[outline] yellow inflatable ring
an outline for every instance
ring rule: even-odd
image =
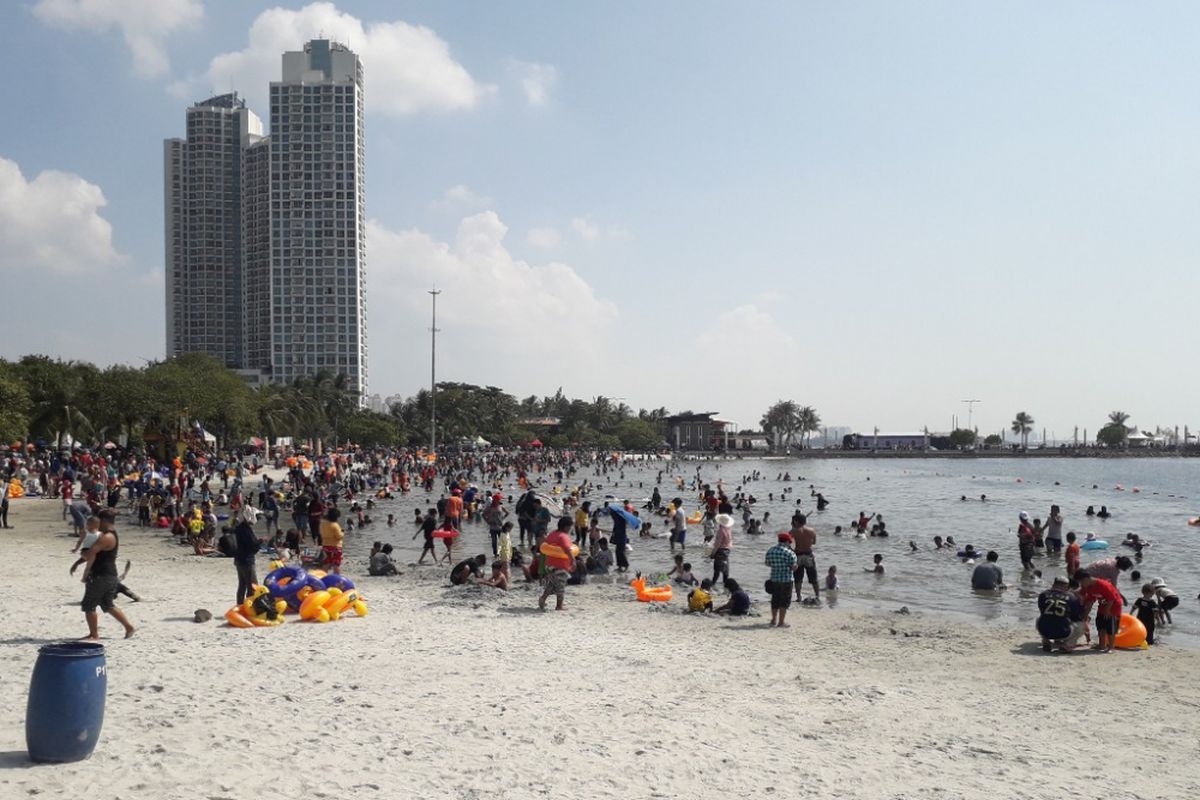
[[[303,620],[312,620],[318,616],[317,611],[324,610],[323,607],[331,598],[331,594],[327,591],[315,591],[308,595],[301,604],[300,609],[300,615]]]

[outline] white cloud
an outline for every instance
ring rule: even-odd
[[[196,24],[203,16],[202,0],[40,0],[33,8],[33,14],[49,26],[69,30],[79,29],[95,32],[104,32],[114,27],[119,28],[133,58],[135,71],[143,77],[155,77],[166,73],[170,67],[165,48],[165,41],[171,34]]]
[[[543,249],[552,249],[558,246],[561,241],[561,235],[558,230],[552,227],[536,227],[529,230],[526,237],[529,244],[535,247]]]
[[[527,102],[531,106],[542,107],[549,101],[551,93],[557,83],[557,70],[553,65],[545,64],[531,63],[514,60],[510,62],[510,71],[518,77]]]
[[[532,264],[514,257],[503,244],[508,230],[494,211],[485,211],[461,220],[454,242],[442,242],[419,230],[391,231],[376,221],[368,222],[371,274],[368,294],[373,309],[387,309],[387,313],[370,312],[372,343],[409,342],[428,326],[430,299],[425,291],[435,286],[443,292],[438,301],[439,375],[444,368],[449,380],[459,368],[458,378],[509,385],[516,368],[528,376],[543,368],[554,370],[547,383],[566,380],[563,371],[583,380],[599,358],[618,312],[613,304],[597,296],[593,288],[571,267],[562,263]],[[378,386],[413,386],[412,373],[420,375],[427,354],[407,348],[380,350],[374,343],[372,371]]]
[[[297,10],[274,8],[260,13],[250,27],[247,48],[215,56],[204,76],[173,85],[172,92],[184,95],[208,90],[228,91],[231,84],[249,98],[254,108],[266,115],[266,93],[269,82],[280,78],[282,52],[298,50],[308,40],[322,36],[346,44],[362,58],[366,86],[367,110],[396,116],[427,111],[452,111],[472,109],[495,88],[478,82],[451,55],[448,44],[429,28],[400,21],[365,23],[351,14],[340,12],[332,2],[316,2]]]
[[[600,235],[600,228],[591,221],[590,217],[575,217],[570,222],[570,228],[581,238],[586,241],[595,241]]]
[[[460,212],[478,210],[493,205],[493,199],[477,193],[465,184],[458,184],[446,190],[442,197],[432,202],[430,207],[435,210],[445,212]]]
[[[749,415],[746,387],[752,385],[754,398],[795,396],[798,386],[804,385],[801,347],[793,335],[787,331],[771,313],[749,302],[722,312],[713,321],[706,320],[696,339],[696,344],[704,354],[704,362],[714,365],[716,373],[740,376],[738,381],[710,381],[705,377],[689,387],[692,393],[701,397],[727,415]],[[735,417],[742,426],[757,426],[758,417],[739,419]]]
[[[100,187],[74,174],[52,170],[43,171],[31,181],[26,180],[17,163],[0,157],[0,269],[28,268],[48,270],[58,274],[79,274],[117,263],[122,258],[112,246],[112,225],[99,214],[107,202]]]

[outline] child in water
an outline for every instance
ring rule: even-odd
[[[1133,610],[1138,620],[1142,623],[1146,630],[1147,636],[1146,640],[1148,644],[1155,645],[1154,634],[1160,609],[1154,586],[1150,583],[1146,583],[1141,588],[1142,595],[1133,604]]]
[[[835,565],[831,565],[827,573],[825,583],[827,591],[838,591],[840,588],[840,584],[837,572],[837,568]]]
[[[882,563],[884,555],[877,553],[873,555],[874,566],[871,568],[867,568],[863,571],[880,576],[884,574],[885,570]]]

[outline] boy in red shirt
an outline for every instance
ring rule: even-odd
[[[1103,652],[1110,652],[1113,647],[1123,609],[1123,597],[1113,584],[1106,580],[1092,577],[1086,570],[1078,570],[1074,575],[1080,586],[1080,598],[1085,602],[1084,615],[1085,620],[1093,605],[1098,602],[1096,617],[1096,626],[1098,634],[1098,641],[1096,648]]]
[[[1081,558],[1081,546],[1076,540],[1076,534],[1073,532],[1068,532],[1067,537],[1068,545],[1065,552],[1065,558],[1067,575],[1068,579],[1074,578],[1076,572],[1079,570]]]

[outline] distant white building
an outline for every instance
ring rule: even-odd
[[[895,433],[875,432],[868,434],[853,434],[854,449],[863,450],[923,450],[929,447],[929,436],[923,432],[912,433],[908,432]]]

